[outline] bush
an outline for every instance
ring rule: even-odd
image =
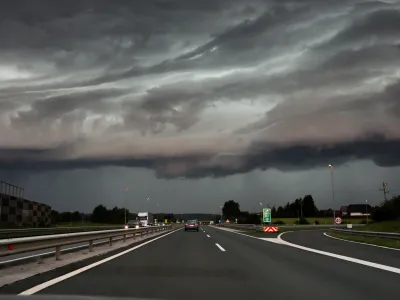
[[[273,223],[276,225],[285,225],[285,222],[281,220],[279,220]]]
[[[295,224],[300,225],[306,225],[310,224],[308,220],[304,218],[300,218],[302,219],[296,221]]]
[[[321,223],[317,220],[315,220],[314,223],[315,225],[319,225]]]

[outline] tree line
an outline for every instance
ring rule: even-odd
[[[310,221],[306,220],[308,219],[320,217],[330,217],[334,214],[332,209],[324,210],[319,210],[315,204],[315,202],[311,195],[307,195],[302,198],[299,198],[291,202],[286,203],[285,206],[271,207],[272,221],[273,223],[274,219],[289,218],[298,218],[297,224],[306,224]],[[261,207],[259,212],[255,213],[251,213],[247,211],[241,211],[239,203],[229,199],[224,205],[222,209],[223,217],[224,220],[228,219],[233,221],[237,218],[238,223],[249,224],[260,224],[261,220]],[[372,214],[372,219],[375,221],[384,221],[400,219],[400,196],[393,196],[392,199],[383,201],[382,203],[374,207],[368,212]]]
[[[91,222],[95,223],[112,224],[123,224],[125,220],[125,209],[116,206],[108,210],[104,205],[97,205],[93,210],[91,214],[82,213],[78,211],[70,212],[58,212],[52,209],[52,216],[51,216],[53,224],[68,223],[76,223],[80,222],[84,223]],[[159,213],[161,214],[155,214],[155,218],[158,218],[159,220],[163,220],[167,219],[169,223],[170,222],[175,220],[172,214]],[[132,220],[137,218],[137,214],[130,212],[127,208],[126,212],[126,216],[127,220]]]

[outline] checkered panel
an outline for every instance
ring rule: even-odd
[[[51,223],[51,207],[47,205],[31,201],[24,199],[17,198],[9,195],[0,194],[0,222],[5,223],[21,226],[49,226]]]

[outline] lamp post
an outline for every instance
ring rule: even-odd
[[[126,187],[124,190],[125,194],[124,192],[124,223],[126,226],[127,222],[127,213],[126,204],[127,200],[126,202],[128,188]]]
[[[366,201],[366,224],[368,225],[369,220],[368,219],[368,200],[364,200]]]
[[[333,210],[333,220],[334,224],[336,224],[335,221],[335,200],[334,183],[334,166],[331,164],[329,164],[328,167],[330,168],[331,172],[331,184],[332,194]]]

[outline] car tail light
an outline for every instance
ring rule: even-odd
[[[195,224],[196,228],[198,225],[199,224]]]
[[[185,224],[185,226],[190,226],[187,224]]]

